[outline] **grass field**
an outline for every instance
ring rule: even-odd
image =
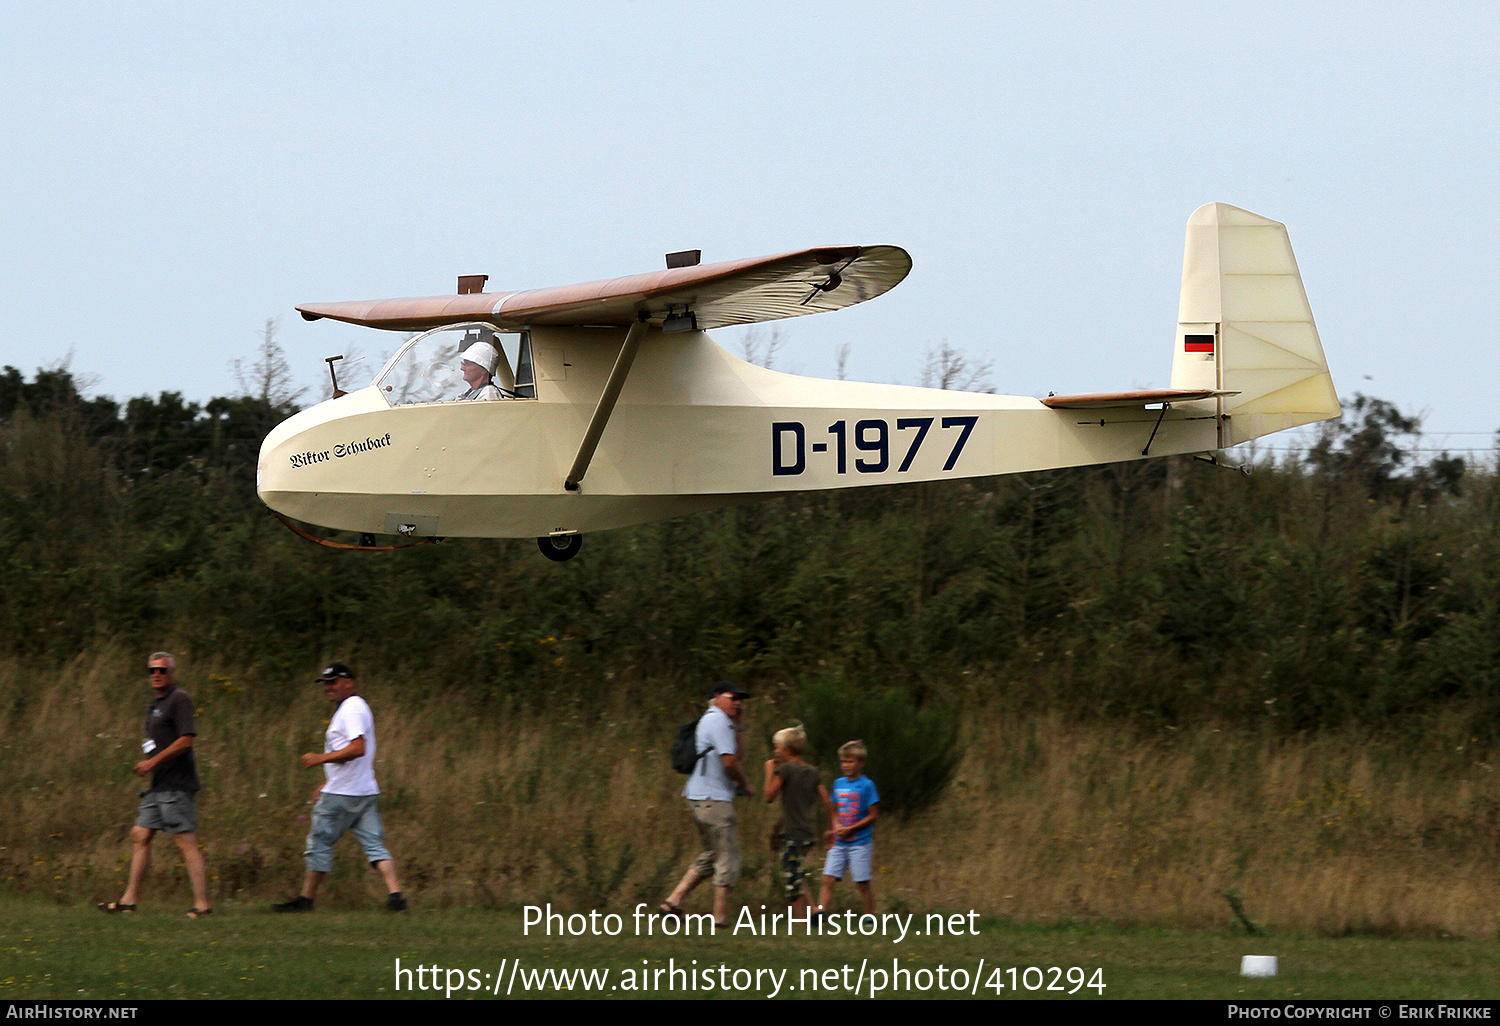
[[[1015,923],[1098,922],[1188,931],[1223,930],[1231,920],[1224,893],[1236,888],[1252,921],[1281,935],[1494,939],[1500,930],[1500,775],[1461,738],[1437,732],[1419,746],[1351,731],[1292,736],[1200,726],[1177,731],[1009,714],[976,695],[965,723],[966,756],[948,793],[921,815],[882,817],[876,832],[877,899],[880,910],[969,909]],[[671,727],[689,713],[620,694],[591,716],[566,703],[548,714],[427,702],[421,693],[378,678],[365,685],[380,725],[381,811],[404,888],[422,908],[500,910],[549,901],[574,911],[660,901],[682,872],[698,840],[679,798],[682,780],[665,762]],[[81,659],[57,676],[29,675],[20,663],[0,661],[0,772],[12,798],[0,812],[0,896],[43,899],[65,908],[120,896],[139,781],[130,774],[148,691],[136,661],[119,656]],[[314,773],[301,770],[297,753],[321,748],[328,703],[315,693],[278,707],[225,673],[199,679],[200,838],[214,901],[229,907],[269,903],[298,887]],[[737,806],[745,869],[736,897],[745,902],[769,901],[778,889],[765,840],[780,810],[749,800]],[[162,839],[143,893],[157,908],[189,904],[180,859]],[[327,893],[334,907],[360,907],[367,882],[356,847],[346,839]],[[769,698],[751,703],[752,777],[766,733],[793,720]]]
[[[445,998],[444,981],[458,985],[451,999],[505,1000],[505,986],[493,995],[495,973],[508,981],[515,958],[521,974],[510,997],[723,997],[716,981],[727,980],[735,997],[769,998],[775,982],[770,973],[782,973],[779,997],[850,997],[862,963],[866,969],[858,997],[869,998],[870,969],[891,970],[893,957],[914,974],[911,996],[971,998],[935,987],[938,966],[951,986],[953,968],[965,970],[970,989],[983,958],[975,999],[1045,998],[1099,1000],[1088,980],[1103,980],[1103,999],[1500,999],[1500,944],[1494,941],[1288,936],[1249,938],[1232,934],[1070,925],[1031,927],[980,920],[978,937],[908,937],[901,943],[870,937],[764,938],[745,935],[687,939],[636,938],[627,915],[618,938],[523,936],[521,910],[423,909],[395,916],[376,909],[275,917],[264,908],[224,905],[211,920],[190,921],[165,907],[107,918],[89,906],[6,899],[0,905],[0,999],[311,998]],[[631,973],[673,966],[712,970],[716,988],[685,992],[613,990]],[[610,970],[602,991],[525,993],[525,974],[548,970]],[[1282,971],[1275,979],[1244,979],[1237,972],[1243,954],[1276,954]],[[396,960],[405,968],[437,966],[440,972],[396,978]],[[1076,994],[1065,971],[1078,966]],[[1063,973],[1024,973],[1029,966]],[[915,992],[925,978],[932,990]],[[1064,991],[1045,990],[1054,980]],[[877,997],[903,996],[889,989]]]
[[[978,910],[980,936],[884,938],[723,936],[708,938],[560,937],[522,935],[522,906],[550,900],[564,911],[628,910],[666,894],[693,852],[696,837],[663,752],[680,711],[619,704],[590,716],[568,706],[549,716],[422,703],[386,681],[368,687],[381,725],[382,812],[412,912],[389,916],[355,846],[346,840],[316,914],[274,917],[266,909],[299,884],[311,775],[298,768],[297,753],[320,747],[327,706],[312,694],[284,709],[257,699],[227,674],[209,675],[198,693],[204,794],[199,823],[217,915],[194,923],[181,916],[190,902],[178,853],[160,839],[138,915],[102,917],[92,903],[121,895],[138,780],[128,774],[142,706],[138,665],[82,660],[54,679],[38,681],[0,661],[0,697],[10,695],[10,716],[0,716],[0,771],[13,799],[0,814],[0,999],[443,998],[450,983],[454,1000],[557,995],[555,972],[570,973],[569,997],[683,996],[687,980],[666,970],[694,969],[692,996],[795,997],[911,996],[986,999],[1500,999],[1500,880],[1492,871],[1500,844],[1500,778],[1479,755],[1444,734],[1422,748],[1349,732],[1292,737],[1203,726],[1175,732],[1017,715],[975,701],[965,727],[967,754],[947,795],[919,816],[881,818],[877,833],[877,904],[882,913]],[[738,807],[746,870],[735,898],[756,905],[778,891],[765,838],[778,810],[746,801]],[[1251,981],[1237,974],[1243,954],[1279,955],[1281,976]],[[1230,924],[1229,890],[1270,937],[1250,938]],[[787,721],[769,699],[751,713],[751,738]],[[594,973],[592,990],[571,974]]]

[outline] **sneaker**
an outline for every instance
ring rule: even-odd
[[[272,911],[279,913],[312,911],[314,906],[314,900],[300,895],[288,901],[272,904]]]
[[[388,894],[386,906],[389,911],[396,912],[402,912],[408,909],[408,902],[400,892]]]

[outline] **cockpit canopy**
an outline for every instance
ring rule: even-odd
[[[411,339],[390,359],[375,381],[390,406],[397,406],[456,401],[472,391],[473,385],[463,373],[463,354],[477,343],[484,342],[493,347],[499,358],[491,382],[498,388],[501,399],[535,399],[536,395],[529,331],[509,335],[508,346],[501,340],[507,336],[490,323],[469,322],[433,329]]]

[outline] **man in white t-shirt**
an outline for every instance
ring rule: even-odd
[[[408,906],[400,888],[391,857],[383,842],[383,827],[377,807],[379,790],[373,770],[376,747],[373,715],[366,701],[357,695],[354,674],[345,664],[334,662],[325,669],[317,680],[336,709],[326,731],[324,752],[301,755],[302,768],[324,767],[325,779],[318,792],[304,854],[307,870],[300,896],[272,906],[276,912],[311,911],[319,889],[332,867],[333,846],[344,833],[352,831],[373,868],[380,874],[388,890],[387,909],[403,912]]]

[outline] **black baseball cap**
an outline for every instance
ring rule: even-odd
[[[744,690],[738,685],[730,681],[723,680],[716,683],[710,697],[717,697],[722,694],[729,694],[736,698],[745,699],[751,697],[749,693]]]
[[[326,667],[314,682],[321,683],[334,679],[343,678],[355,679],[355,675],[349,667],[339,662],[333,662]]]

